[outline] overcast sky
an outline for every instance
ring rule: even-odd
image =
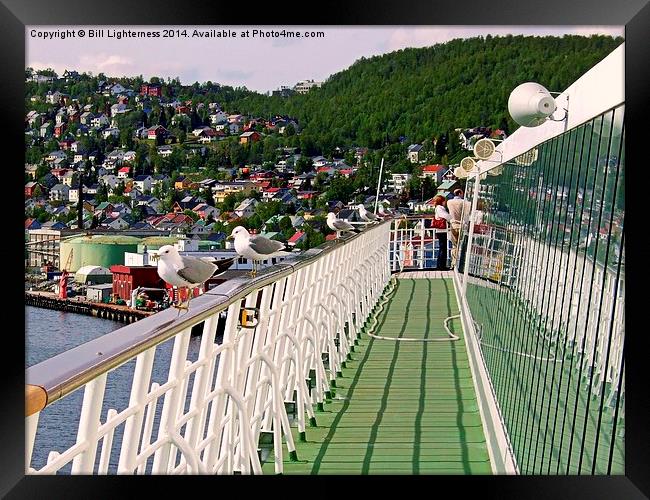
[[[285,26],[273,27],[235,26],[179,26],[174,29],[186,29],[189,36],[193,30],[230,29],[238,33],[236,38],[108,38],[108,31],[125,29],[149,31],[164,29],[156,26],[28,26],[26,30],[26,65],[35,69],[53,68],[60,74],[66,69],[96,73],[102,72],[108,76],[129,76],[142,75],[146,79],[152,76],[179,77],[183,84],[210,81],[233,86],[245,86],[250,89],[262,92],[273,90],[282,85],[293,86],[298,80],[311,79],[322,82],[331,75],[345,69],[361,57],[369,57],[409,47],[423,47],[457,38],[466,38],[484,35],[524,34],[529,35],[601,34],[624,36],[624,26],[534,26],[524,27],[502,26],[350,27]],[[325,38],[273,38],[251,37],[255,28],[262,30],[325,31]],[[84,29],[87,36],[47,39],[31,36],[32,30],[54,32],[67,29],[74,30]],[[100,38],[88,38],[88,30],[104,28],[104,36]],[[251,36],[243,39],[240,32],[248,29]]]

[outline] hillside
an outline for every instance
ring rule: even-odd
[[[507,100],[511,89],[526,81],[537,81],[552,91],[561,91],[622,43],[624,39],[605,36],[526,37],[522,36],[492,37],[460,39],[426,48],[407,49],[358,61],[349,68],[331,76],[320,89],[312,89],[308,95],[297,95],[284,99],[251,95],[234,99],[229,103],[240,112],[263,116],[272,113],[287,114],[298,118],[302,126],[301,145],[325,151],[337,145],[381,146],[387,136],[391,143],[405,136],[409,142],[419,142],[459,127],[487,126],[505,128],[511,133],[517,128],[507,113]]]

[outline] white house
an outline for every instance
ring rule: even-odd
[[[234,211],[237,216],[243,218],[247,218],[253,215],[255,207],[259,202],[252,198],[247,198],[240,203],[235,209]]]
[[[411,178],[411,174],[405,173],[399,173],[393,174],[391,178],[388,182],[388,188],[398,193],[403,191],[406,185]]]
[[[152,187],[152,177],[149,175],[139,175],[134,178],[134,185],[142,192],[151,191]]]
[[[117,217],[115,218],[109,218],[104,221],[101,225],[112,229],[121,230],[127,229],[130,225],[121,217]]]
[[[107,116],[103,114],[99,114],[99,115],[92,118],[91,123],[93,127],[100,128],[104,127],[109,125],[109,120]]]
[[[111,116],[113,116],[117,114],[122,114],[127,112],[131,110],[129,109],[128,109],[127,105],[122,103],[116,103],[111,106]]]
[[[409,160],[413,163],[418,163],[420,160],[420,150],[421,152],[423,146],[419,144],[413,144],[408,147],[408,151],[407,155]]]
[[[214,126],[215,131],[223,131],[227,130],[231,134],[235,134],[239,133],[240,129],[240,125],[236,123],[222,123]]]
[[[223,123],[227,122],[228,119],[228,115],[224,112],[220,110],[209,115],[209,118],[212,125],[222,124]]]
[[[115,138],[119,137],[120,132],[119,129],[115,128],[108,128],[102,131],[103,139],[107,139],[111,136],[115,137]]]
[[[100,176],[99,181],[111,189],[116,187],[119,182],[121,182],[122,181],[118,180],[117,176],[110,174],[106,174],[108,175]]]
[[[57,184],[50,189],[50,200],[55,201],[69,201],[69,193],[70,189],[69,186],[62,184]]]
[[[40,137],[44,138],[52,135],[53,127],[53,123],[48,121],[42,125],[41,126],[39,130],[40,130]]]
[[[134,151],[126,151],[123,155],[122,159],[124,160],[122,161],[130,162],[135,161],[136,156],[136,152]]]
[[[79,199],[78,195],[79,193],[78,188],[71,188],[68,192],[68,201],[72,203],[77,203]]]
[[[157,151],[160,156],[164,158],[168,157],[169,156],[173,153],[173,146],[169,145],[165,145],[157,147]]]
[[[119,83],[110,87],[110,93],[114,96],[125,92],[127,89],[120,84]]]
[[[93,113],[89,111],[86,111],[80,115],[80,123],[84,125],[92,125],[92,121],[95,117]]]
[[[55,161],[58,159],[64,159],[67,157],[65,152],[61,150],[54,150],[49,153],[45,158],[46,161],[51,162]]]
[[[76,176],[74,172],[70,170],[70,171],[65,172],[61,177],[61,183],[66,185],[72,188],[72,184]]]

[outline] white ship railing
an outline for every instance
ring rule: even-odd
[[[436,267],[439,248],[438,234],[443,233],[447,235],[447,256],[446,267],[450,267],[451,261],[451,242],[449,229],[439,229],[427,227],[426,221],[431,221],[433,215],[402,216],[392,220],[389,258],[392,272],[402,271],[431,269]]]
[[[296,459],[296,451],[286,407],[294,405],[299,435],[304,439],[307,423],[315,424],[314,407],[322,405],[354,346],[357,334],[390,279],[388,256],[390,222],[384,222],[346,239],[328,243],[265,271],[255,279],[235,278],[192,300],[189,312],[179,315],[172,308],[101,337],[26,369],[26,468],[30,474],[54,474],[69,466],[71,474],[105,474],[111,471],[123,474],[258,474],[263,471],[258,446],[264,432],[272,437],[276,474],[283,471],[284,447]],[[51,450],[46,464],[37,470],[31,464],[41,410],[78,389],[84,389],[75,445],[63,450]],[[120,390],[106,382],[113,371],[133,360],[130,398],[125,408],[105,408],[107,392]],[[151,383],[157,346],[168,340],[174,343],[166,383]],[[199,353],[195,361],[188,360],[188,347],[193,327],[203,328]],[[217,337],[218,325],[225,315],[222,340]],[[117,433],[121,433],[121,447],[114,446]]]

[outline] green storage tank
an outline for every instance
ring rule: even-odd
[[[120,235],[86,235],[72,238],[61,242],[61,265],[65,266],[72,251],[72,257],[69,272],[77,272],[81,267],[90,265],[103,267],[108,269],[113,265],[124,265],[124,254],[127,252],[136,252],[141,239],[136,237]]]
[[[163,246],[168,245],[173,245],[178,242],[182,238],[170,236],[151,236],[142,239],[138,246],[138,253],[144,253],[144,246],[147,245],[147,251],[158,250]]]

